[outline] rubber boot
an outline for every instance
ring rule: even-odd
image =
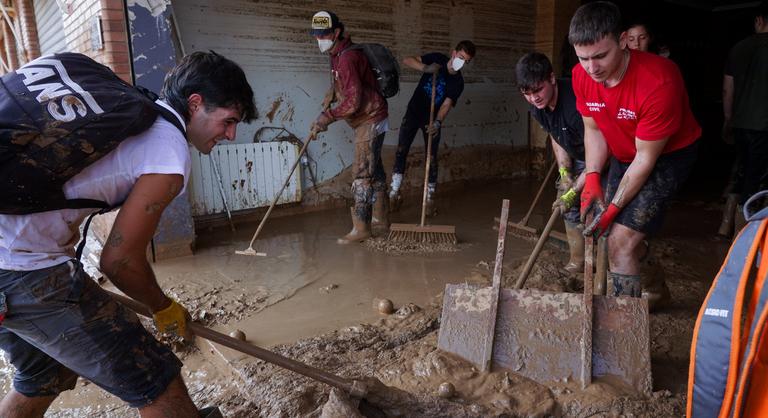
[[[657,264],[651,260],[642,261],[641,273],[642,297],[648,301],[649,312],[655,311],[668,305],[671,301],[671,295],[666,283],[663,269]]]
[[[584,245],[585,241],[581,230],[578,225],[565,221],[565,227],[568,243],[570,255],[568,263],[563,268],[564,271],[572,275],[576,275],[584,272]]]
[[[608,279],[612,284],[612,296],[618,296],[641,297],[641,275],[629,275],[608,271]]]
[[[353,227],[349,233],[342,237],[337,239],[337,243],[343,245],[361,242],[371,237],[370,220],[363,219],[357,216],[355,208],[353,206],[350,210]]]
[[[377,191],[374,195],[374,201],[372,211],[371,229],[374,234],[378,235],[387,234],[389,227],[388,213],[389,211],[388,205],[389,199],[386,191]]]

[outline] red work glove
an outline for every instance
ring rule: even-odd
[[[621,210],[619,207],[612,203],[611,203],[605,211],[602,211],[596,215],[591,224],[586,227],[583,233],[586,236],[592,235],[596,238],[598,238],[608,231],[615,218]]]
[[[596,204],[604,208],[603,193],[600,181],[600,173],[596,172],[590,172],[586,174],[584,187],[581,193],[580,204],[581,221],[584,222],[587,214],[592,208]]]

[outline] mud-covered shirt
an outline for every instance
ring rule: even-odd
[[[572,159],[585,161],[584,140],[584,130],[583,119],[576,107],[576,100],[570,79],[557,79],[558,97],[554,110],[550,111],[547,106],[540,110],[531,104],[530,108],[531,114],[536,120],[568,154]]]
[[[447,69],[449,57],[440,53],[430,53],[422,56],[421,60],[423,64],[428,65],[436,63],[441,66],[436,80],[435,115],[446,98],[451,98],[454,108],[464,89],[464,80],[460,70],[454,74],[450,74]],[[424,73],[421,78],[408,104],[408,112],[412,115],[416,115],[421,121],[428,121],[429,117],[432,91],[432,74]]]
[[[758,33],[739,42],[731,50],[725,68],[725,74],[734,77],[734,93],[731,126],[737,128],[764,131],[768,131],[768,33]]]

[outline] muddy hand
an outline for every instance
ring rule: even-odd
[[[560,167],[558,171],[560,176],[558,185],[560,190],[564,192],[572,189],[574,185],[574,181],[572,175],[570,171],[567,167]]]
[[[432,74],[436,73],[440,70],[441,66],[440,65],[436,63],[431,63],[433,64],[425,65],[423,71],[425,73]]]
[[[440,120],[436,120],[430,125],[424,126],[428,134],[433,135],[433,136],[438,134],[440,130],[441,126],[441,124]]]
[[[619,207],[612,203],[605,210],[603,206],[599,206],[599,207],[593,221],[585,227],[583,234],[585,236],[594,236],[594,238],[598,238],[608,232],[615,218],[621,210]]]

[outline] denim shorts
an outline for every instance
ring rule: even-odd
[[[146,406],[162,394],[171,381],[179,375],[182,364],[170,349],[158,342],[140,323],[135,313],[116,302],[87,275],[77,261],[72,260],[56,266],[32,271],[12,271],[0,270],[0,296],[5,295],[7,312],[0,328],[0,346],[16,369],[13,381],[15,390],[28,397],[51,396],[74,387],[78,375],[87,379],[136,408]]]
[[[660,156],[645,183],[637,194],[621,211],[616,217],[615,222],[634,230],[649,235],[659,231],[662,225],[665,210],[670,200],[686,181],[692,170],[697,157],[698,141],[686,147]],[[610,202],[630,164],[620,162],[614,158],[611,158],[606,189],[606,202]]]

